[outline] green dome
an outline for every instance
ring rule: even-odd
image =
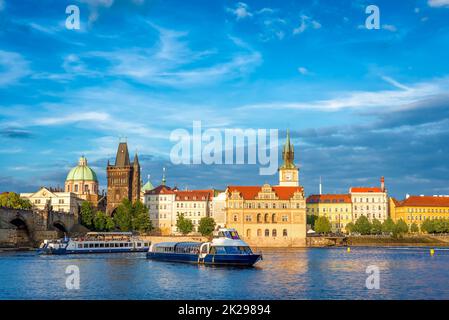
[[[67,176],[66,181],[72,181],[70,180],[81,181],[93,181],[98,182],[97,177],[95,173],[87,164],[87,159],[83,156],[82,156],[79,161],[79,162],[78,166],[77,166],[70,170],[70,171]]]

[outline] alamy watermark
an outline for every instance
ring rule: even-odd
[[[74,265],[69,265],[65,270],[65,274],[67,275],[65,284],[67,289],[70,290],[79,290],[80,288],[80,271],[78,266]]]
[[[370,290],[376,289],[380,289],[380,270],[378,266],[374,265],[370,265],[366,268],[366,272],[369,276],[366,279],[365,284],[366,288]]]
[[[177,143],[172,148],[170,154],[170,159],[173,164],[204,164],[208,165],[215,164],[259,164],[259,175],[272,175],[276,173],[278,168],[278,129],[222,129],[210,128],[203,131],[201,121],[193,121],[191,133],[185,129],[177,129],[173,131],[170,136],[170,140]]]

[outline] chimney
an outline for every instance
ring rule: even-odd
[[[385,178],[382,176],[380,179],[381,184],[381,188],[382,192],[385,192]]]

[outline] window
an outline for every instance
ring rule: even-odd
[[[249,238],[251,237],[251,229],[247,229],[246,235],[248,239]]]
[[[265,229],[265,237],[269,237],[269,229]]]
[[[288,220],[288,215],[283,215],[282,217],[282,221],[285,222],[289,221]]]
[[[264,218],[264,222],[267,223],[269,222],[269,215],[268,214],[269,213],[265,214]]]
[[[247,222],[251,222],[252,218],[251,220],[251,215],[246,215],[245,218],[246,223]]]
[[[260,223],[262,222],[261,218],[261,214],[259,214],[261,213],[257,214],[257,222]]]
[[[289,236],[288,235],[287,229],[283,229],[283,236],[285,237]]]
[[[262,230],[260,229],[257,230],[257,235],[258,237],[262,236]]]
[[[276,223],[276,214],[273,213],[272,216],[272,223]]]
[[[233,216],[233,221],[236,222],[238,221],[238,216],[236,215]]]
[[[278,230],[274,229],[272,231],[272,236],[275,237],[277,236],[277,231]]]

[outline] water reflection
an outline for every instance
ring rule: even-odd
[[[58,256],[37,256],[32,253],[12,253],[0,254],[0,299],[449,299],[449,275],[446,271],[449,264],[449,250],[437,250],[433,257],[429,256],[428,248],[353,248],[349,254],[345,248],[315,249],[265,249],[263,261],[253,268],[233,268],[158,262],[145,259],[145,254],[113,254]],[[78,265],[81,273],[81,290],[66,290],[65,285],[66,276],[65,270],[68,265]],[[365,286],[366,268],[370,265],[377,265],[380,270],[380,290],[367,290]]]

